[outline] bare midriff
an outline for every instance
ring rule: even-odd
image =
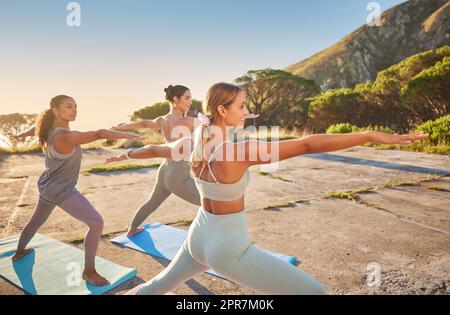
[[[235,201],[227,202],[229,201],[223,202],[225,201],[216,201],[205,198],[202,201],[202,206],[204,210],[212,214],[217,215],[225,215],[237,213],[242,212],[244,209],[244,197],[241,197],[241,198]]]

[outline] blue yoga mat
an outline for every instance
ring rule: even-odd
[[[92,286],[80,278],[84,268],[84,251],[51,238],[38,234],[32,240],[29,245],[35,250],[16,262],[11,259],[15,252],[19,236],[15,236],[0,240],[0,276],[21,288],[31,295],[99,295],[104,293],[132,278],[137,274],[136,269],[126,268],[106,260],[99,257],[96,258],[96,268],[99,273],[110,281],[111,285],[100,287]]]
[[[130,238],[125,235],[119,236],[111,240],[111,242],[161,258],[171,261],[173,259],[187,237],[187,231],[158,223],[151,223],[144,226],[145,231],[135,235]],[[268,251],[267,252],[278,258],[291,264],[296,264],[298,260],[294,257]],[[218,277],[223,278],[220,274],[211,269],[206,272]]]

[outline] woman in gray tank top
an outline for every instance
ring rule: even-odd
[[[84,132],[71,131],[68,124],[76,119],[77,111],[77,106],[73,98],[64,95],[60,95],[53,98],[50,103],[50,107],[41,114],[36,121],[36,135],[45,154],[45,170],[38,180],[39,199],[33,214],[21,233],[16,253],[12,259],[17,260],[32,252],[32,249],[26,249],[27,245],[40,228],[46,221],[56,206],[60,207],[70,215],[86,224],[89,228],[85,237],[85,266],[82,278],[91,284],[97,286],[103,286],[109,283],[105,278],[98,274],[95,268],[95,256],[103,228],[103,219],[87,199],[77,191],[76,186],[79,177],[82,154],[80,145],[92,142],[99,139],[135,139],[139,136],[126,133],[101,129],[96,131]]]

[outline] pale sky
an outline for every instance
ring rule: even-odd
[[[105,128],[126,120],[134,110],[164,100],[163,89],[170,84],[182,84],[190,88],[194,98],[202,100],[209,86],[220,81],[231,82],[249,70],[265,68],[284,68],[330,46],[365,23],[369,14],[366,6],[372,1],[358,0],[280,0],[276,1],[244,0],[211,1],[207,0],[79,0],[81,27],[69,27],[66,21],[68,0],[0,0],[0,114],[18,112],[37,113],[48,107],[49,100],[55,95],[66,94],[74,97],[79,107],[79,115],[72,128],[82,130]],[[397,0],[378,1],[382,11],[405,1]]]

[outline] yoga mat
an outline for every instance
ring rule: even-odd
[[[173,259],[187,237],[187,231],[158,223],[150,223],[144,226],[145,231],[135,235],[130,238],[125,235],[119,236],[111,240],[111,242],[145,253],[171,261]],[[296,264],[298,260],[294,257],[282,254],[265,251],[291,264]],[[223,278],[220,274],[211,269],[206,272],[218,277]]]
[[[37,233],[28,246],[35,250],[16,262],[11,259],[15,252],[19,236],[13,236],[0,240],[0,276],[32,295],[100,295],[110,290],[128,280],[134,277],[137,273],[135,269],[123,267],[99,257],[96,258],[96,270],[103,276],[110,281],[111,285],[101,287],[97,287],[87,283],[81,278],[81,274],[84,268],[84,251],[51,238],[38,234]]]

